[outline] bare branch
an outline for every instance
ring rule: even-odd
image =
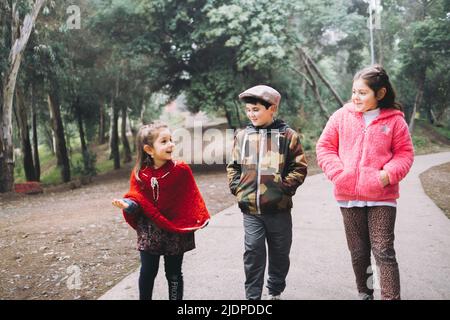
[[[312,59],[305,51],[300,48],[300,49],[305,57],[309,63],[309,64],[314,71],[318,76],[331,92],[341,107],[342,105],[343,107],[344,103],[343,101],[340,97],[337,92],[334,88],[325,77],[319,70],[317,66]]]
[[[309,77],[311,80],[311,87],[313,90],[314,95],[318,103],[323,115],[326,121],[330,117],[330,113],[329,112],[323,103],[316,83],[310,67],[309,64],[308,60],[305,55],[300,52],[300,56],[304,62],[305,68]]]
[[[299,70],[293,67],[291,69],[295,72],[301,76],[307,81],[308,85],[312,87],[313,85],[311,81],[307,75]]]

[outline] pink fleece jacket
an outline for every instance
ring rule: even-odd
[[[316,145],[316,150],[318,163],[326,175],[334,183],[334,193],[336,200],[341,201],[349,200],[376,201],[390,200],[399,198],[399,182],[406,176],[413,162],[414,152],[412,142],[404,116],[401,111],[393,109],[381,109],[378,117],[365,128],[363,113],[355,111],[353,103],[348,103],[338,110],[331,116]],[[385,170],[389,176],[390,184],[383,188],[380,176],[380,170]]]

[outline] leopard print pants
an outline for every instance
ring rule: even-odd
[[[341,208],[347,241],[348,247],[350,251],[352,263],[356,279],[357,288],[360,293],[373,294],[373,277],[370,257],[372,251],[379,271],[381,292],[381,299],[388,300],[400,299],[400,280],[399,271],[394,248],[394,230],[396,214],[396,208],[388,206],[375,206],[373,207],[363,207]]]

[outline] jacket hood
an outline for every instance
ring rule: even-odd
[[[255,131],[259,131],[259,129],[274,130],[279,130],[280,132],[284,132],[289,127],[283,120],[279,119],[275,119],[271,125],[263,128],[259,126],[255,126],[251,123],[248,124],[246,128],[248,130]]]
[[[380,114],[377,119],[380,120],[386,118],[387,118],[398,115],[404,117],[404,113],[401,111],[396,109],[390,108],[381,108],[380,110]],[[357,114],[361,115],[364,113],[355,111],[355,105],[351,102],[344,105],[344,108],[350,112],[359,115]]]

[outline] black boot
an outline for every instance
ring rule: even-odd
[[[183,276],[181,275],[177,275],[175,276],[171,276],[167,278],[168,283],[169,295],[169,300],[183,300]]]

